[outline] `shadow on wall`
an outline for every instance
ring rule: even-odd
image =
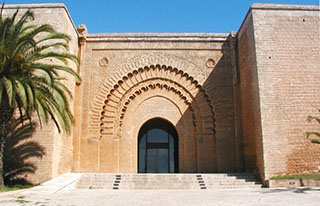
[[[216,140],[217,170],[217,172],[243,172],[244,170],[243,165],[242,146],[235,128],[238,123],[236,121],[234,92],[234,77],[232,53],[234,48],[232,46],[232,38],[230,35],[227,41],[222,44],[222,56],[213,64],[212,69],[206,81],[204,82],[203,87],[209,97],[212,108],[213,106],[215,120]]]
[[[96,147],[100,157],[96,162],[100,162],[96,171],[103,172],[137,172],[137,141],[139,130],[144,123],[153,118],[163,118],[175,126],[179,137],[179,172],[185,173],[194,172],[208,173],[215,172],[240,172],[244,171],[243,165],[241,137],[236,119],[234,90],[233,67],[233,44],[229,41],[219,43],[223,51],[213,51],[205,56],[200,55],[204,64],[197,66],[187,60],[168,53],[156,53],[135,58],[127,62],[113,77],[106,80],[107,84],[103,84],[93,103],[93,108],[91,117],[92,141],[88,143],[88,150],[92,151]],[[87,169],[87,165],[92,165],[94,155],[91,153],[84,162],[83,171],[93,171],[94,165]],[[97,140],[96,135],[100,136],[100,145],[94,145]]]
[[[33,158],[42,158],[43,155],[45,155],[44,148],[36,142],[31,140],[30,139],[36,127],[36,122],[30,122],[25,118],[23,118],[23,123],[21,123],[20,119],[14,119],[8,126],[8,131],[10,131],[6,139],[6,143],[4,151],[3,162],[3,174],[4,180],[6,185],[14,185],[18,184],[23,185],[32,184],[27,179],[27,174],[33,174],[37,169],[35,165],[28,159]]]

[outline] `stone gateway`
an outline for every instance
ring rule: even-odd
[[[31,9],[35,15],[35,23],[49,23],[58,31],[66,33],[71,37],[70,51],[78,55],[81,64],[73,66],[83,79],[82,83],[77,85],[71,77],[65,84],[72,89],[74,98],[71,104],[76,122],[71,136],[60,135],[52,122],[33,133],[33,139],[45,148],[45,157],[32,159],[37,168],[36,173],[25,176],[34,183],[43,182],[66,172],[97,173],[222,173],[251,172],[257,174],[264,182],[277,175],[318,172],[320,164],[320,146],[309,142],[303,134],[307,131],[320,129],[317,125],[306,122],[307,115],[316,115],[320,105],[319,61],[319,6],[254,4],[249,10],[238,32],[224,33],[114,33],[95,34],[88,33],[85,25],[74,26],[66,7],[62,4],[34,4],[30,5],[19,5],[21,15],[25,9]],[[18,5],[5,5],[5,14],[12,14]]]

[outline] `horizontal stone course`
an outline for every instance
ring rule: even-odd
[[[256,188],[262,186],[253,174],[130,174],[126,173],[120,174],[94,173],[88,173],[82,175],[79,180],[77,184],[77,188],[82,189],[115,189],[115,187],[120,190],[125,189],[133,190],[138,189],[197,189],[201,189],[203,186],[207,189],[236,188]]]

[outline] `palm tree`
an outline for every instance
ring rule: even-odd
[[[0,115],[0,174],[2,175],[3,162],[2,158],[5,142],[5,137],[8,135],[7,126],[14,116],[19,116],[22,122],[25,115],[30,121],[33,113],[37,114],[40,125],[47,122],[52,119],[60,132],[61,131],[70,134],[74,120],[68,101],[72,98],[72,94],[68,88],[64,85],[65,78],[60,75],[64,73],[74,77],[78,83],[81,81],[79,75],[68,65],[73,62],[78,63],[77,57],[68,52],[68,44],[70,39],[67,35],[57,32],[49,25],[37,25],[29,24],[33,19],[33,13],[28,10],[18,19],[18,9],[12,16],[4,18],[2,16],[4,6],[3,4],[0,13]],[[3,177],[0,175],[0,187],[3,186]]]

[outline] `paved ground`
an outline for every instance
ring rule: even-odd
[[[0,196],[0,206],[23,205],[39,205],[52,205],[56,206],[61,205],[67,206],[78,205],[84,206],[103,205],[142,205],[140,206],[149,205],[156,206],[185,205],[183,206],[194,205],[277,205],[281,206],[288,205],[320,205],[320,188],[314,188],[312,189],[304,188],[298,189],[245,189],[223,190],[209,190],[205,191],[195,190],[125,190],[121,191],[103,190],[80,190],[74,189],[59,191],[53,194],[28,192],[25,191],[16,193],[17,192],[7,194],[3,193]]]
[[[75,189],[75,184],[81,174],[69,173],[49,181],[31,189],[4,193],[0,193],[0,206],[15,206],[17,205],[32,206],[36,205],[39,206],[97,206],[104,205],[117,206],[132,205],[147,206],[169,206],[173,205],[175,206],[204,205],[208,206],[215,205],[266,205],[291,206],[295,205],[299,206],[304,205],[320,205],[320,188],[274,189],[265,188],[253,189],[235,189],[213,190],[121,190],[117,191],[109,190],[87,189]]]

